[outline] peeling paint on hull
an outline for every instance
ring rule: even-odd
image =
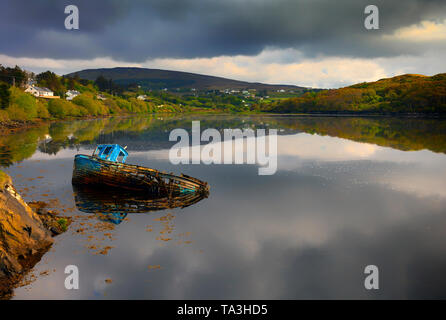
[[[137,191],[144,191],[151,194],[159,196],[176,196],[191,193],[196,193],[204,195],[209,193],[209,185],[205,182],[182,174],[178,176],[171,174],[144,167],[99,159],[92,156],[80,155],[75,156],[72,180],[73,185],[100,185],[115,188]]]

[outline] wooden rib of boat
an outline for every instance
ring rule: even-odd
[[[140,166],[127,164],[125,162],[128,155],[125,149],[120,146],[116,145],[99,145],[96,149],[92,156],[84,155],[75,155],[72,181],[73,185],[100,185],[127,190],[140,191],[144,191],[149,194],[160,196],[176,196],[194,193],[207,196],[209,192],[209,185],[201,180],[182,174],[179,176]]]

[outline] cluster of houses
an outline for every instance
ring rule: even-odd
[[[54,92],[47,88],[43,87],[39,87],[33,84],[26,86],[25,92],[29,93],[35,96],[35,97],[51,99],[59,99],[60,97],[54,95]],[[70,90],[66,92],[66,100],[70,101],[80,94],[80,92],[76,90]]]
[[[70,90],[66,92],[66,100],[70,101],[74,99],[76,96],[80,95],[80,92],[76,90]]]
[[[29,93],[35,96],[35,97],[51,99],[59,99],[60,97],[54,95],[54,92],[47,88],[43,87],[39,87],[33,84],[30,84],[26,87],[25,92]],[[68,90],[65,94],[66,100],[70,101],[81,94],[79,91],[75,90]],[[107,99],[107,97],[103,95],[99,94],[96,97],[96,98],[103,101]]]
[[[240,93],[245,96],[254,96],[257,90],[255,89],[246,89],[242,90],[234,89],[223,89],[225,90],[220,90],[219,89],[220,93],[229,94],[240,94]],[[284,93],[288,92],[290,93],[294,93],[294,90],[277,89],[276,92],[279,93]]]
[[[52,99],[58,99],[61,97],[57,96],[54,96],[54,92],[47,88],[35,86],[36,85],[28,85],[26,89],[25,88],[25,92],[29,93],[37,97]]]

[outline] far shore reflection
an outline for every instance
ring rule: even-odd
[[[32,285],[14,290],[16,299],[343,299],[438,299],[446,297],[446,169],[446,121],[440,119],[339,117],[187,115],[120,118],[56,123],[0,138],[2,169],[12,176],[16,188],[26,201],[45,201],[61,214],[73,217],[73,224],[35,268],[37,279]],[[116,143],[128,147],[129,155],[127,162],[168,172],[180,172],[207,182],[212,186],[209,197],[186,206],[136,195],[110,195],[84,190],[73,190],[71,180],[74,156],[79,153],[90,154],[98,143]],[[173,165],[168,159],[168,153],[174,142],[168,142],[169,131],[175,128],[191,129],[191,120],[201,120],[201,128],[278,128],[278,169],[275,175],[258,176],[258,165]],[[67,264],[77,265],[83,277],[79,290],[64,290],[64,269]],[[364,267],[373,264],[380,270],[380,289],[375,291],[364,290]]]
[[[209,116],[174,116],[157,116],[68,121],[48,124],[0,137],[0,166],[7,167],[32,156],[36,150],[50,155],[54,155],[67,148],[74,149],[87,148],[97,144],[114,142],[128,145],[129,151],[144,151],[168,149],[175,143],[169,141],[168,137],[171,130],[178,128],[190,129],[192,120],[200,120],[202,127],[221,129],[226,128],[279,128],[279,135],[288,135],[298,133],[316,134],[320,136],[336,137],[406,151],[416,151],[425,149],[439,153],[446,153],[446,119],[400,118],[323,117],[295,116],[265,116],[261,115],[247,116],[225,116],[221,115]]]

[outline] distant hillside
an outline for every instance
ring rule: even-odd
[[[72,77],[77,74],[81,79],[93,80],[97,79],[100,75],[108,79],[112,79],[116,84],[127,85],[134,83],[146,89],[159,89],[166,88],[170,89],[185,88],[194,88],[198,90],[213,90],[236,89],[277,90],[288,90],[301,91],[307,88],[290,85],[273,85],[258,83],[253,83],[211,76],[184,72],[162,70],[156,69],[134,68],[121,67],[117,68],[89,69],[71,73],[67,75]]]
[[[446,73],[442,73],[431,77],[422,75],[408,74],[380,80],[375,82],[366,83],[362,83],[343,88],[323,91],[306,93],[300,97],[285,100],[268,107],[266,111],[281,113],[412,113],[435,114],[446,114]]]

